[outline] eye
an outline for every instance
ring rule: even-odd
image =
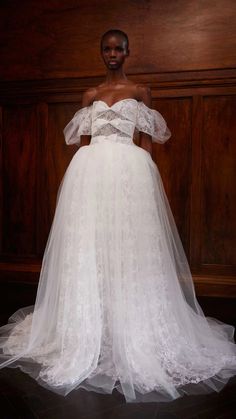
[[[120,46],[117,46],[116,49],[116,51],[121,52],[125,51],[124,50],[124,48]]]
[[[105,52],[109,52],[109,48],[110,49],[108,46],[104,46],[106,47],[103,47],[103,51]]]

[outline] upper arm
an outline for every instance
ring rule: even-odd
[[[139,85],[137,86],[138,92],[138,100],[142,102],[148,107],[150,108],[151,106],[151,91],[149,87],[143,85]],[[149,135],[141,131],[139,132],[140,142],[140,146],[150,153],[151,155],[152,153],[152,137]]]
[[[89,89],[83,93],[82,100],[82,108],[90,106],[93,103],[95,95],[96,95],[96,90],[95,88],[91,88]],[[80,147],[84,146],[85,145],[89,145],[91,137],[91,135],[81,135]]]
[[[87,90],[83,93],[82,100],[82,107],[86,107],[91,105],[94,100],[94,99],[96,95],[96,88],[91,88]]]
[[[143,102],[146,106],[150,108],[151,106],[151,102],[152,100],[151,95],[151,91],[149,87],[144,85],[139,85],[137,86],[138,100]]]

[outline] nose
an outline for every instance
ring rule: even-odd
[[[112,58],[116,57],[116,53],[115,49],[111,49],[110,52],[110,57]]]

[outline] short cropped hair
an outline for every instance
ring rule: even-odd
[[[117,29],[111,29],[107,31],[102,35],[101,40],[100,46],[102,50],[102,48],[103,42],[106,37],[109,36],[117,35],[123,37],[125,39],[127,51],[129,48],[129,41],[128,36],[124,31]]]

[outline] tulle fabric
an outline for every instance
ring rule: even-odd
[[[136,126],[137,130],[145,133],[151,135],[153,143],[158,143],[162,144],[166,142],[170,137],[171,133],[167,125],[165,120],[161,114],[156,110],[148,108],[143,102],[138,102],[138,110],[137,115]]]
[[[92,108],[90,107],[84,107],[76,112],[72,119],[66,126],[64,129],[65,140],[67,145],[73,144],[77,144],[79,146],[81,138],[81,135],[91,135],[92,121]]]
[[[64,176],[58,194],[56,211],[44,255],[35,307],[22,308],[12,316],[9,324],[1,328],[1,366],[19,367],[37,380],[39,384],[64,396],[74,389],[83,388],[103,393],[111,393],[115,388],[123,394],[127,402],[169,401],[186,394],[197,394],[220,390],[236,371],[236,346],[233,340],[234,328],[217,320],[205,317],[197,301],[188,264],[163,187],[159,172],[149,153],[132,143],[123,143],[123,118],[132,118],[129,107],[137,113],[137,105],[128,101],[118,104],[112,109],[114,118],[111,118],[111,108],[99,101],[93,108],[92,121],[100,114],[113,121],[110,138],[100,136],[92,138],[90,145],[81,147],[74,156]],[[120,114],[120,125],[114,121]],[[118,131],[114,135],[114,125]]]

